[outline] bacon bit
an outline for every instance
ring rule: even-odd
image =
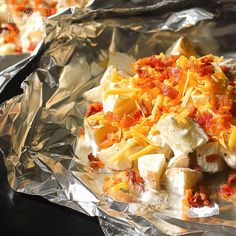
[[[211,125],[211,121],[213,117],[214,116],[210,113],[208,112],[204,112],[198,116],[195,120],[203,129],[208,130]]]
[[[221,68],[221,70],[225,73],[229,72],[230,68],[224,65],[223,65],[219,67]]]
[[[168,74],[170,78],[174,78],[172,79],[173,83],[173,86],[177,85],[179,82],[182,76],[183,71],[177,66],[174,67],[169,69],[168,70]]]
[[[104,119],[105,119],[109,122],[119,122],[121,118],[119,115],[109,111],[104,115]]]
[[[219,193],[220,197],[227,199],[228,198],[232,195],[231,189],[229,185],[227,184],[223,184],[219,186],[221,187],[220,188]]]
[[[120,141],[120,137],[115,133],[108,133],[104,141],[99,145],[101,147],[99,148],[105,149],[111,146],[115,143],[119,142]]]
[[[169,108],[166,106],[160,106],[158,107],[160,111],[160,112],[167,113],[169,112]]]
[[[129,170],[125,172],[127,173],[126,174],[129,179],[131,182],[131,184],[135,184],[142,185],[144,184],[144,180],[143,179],[138,173],[133,170]]]
[[[191,119],[192,118],[195,116],[197,112],[197,108],[193,106],[189,101],[186,106],[186,110],[187,109],[189,113],[188,115]]]
[[[213,62],[213,58],[208,56],[204,56],[206,57],[203,57],[200,59],[201,63],[208,64],[208,65]]]
[[[219,158],[219,154],[214,154],[210,155],[206,157],[206,161],[209,163],[216,162]]]
[[[35,43],[30,43],[29,48],[28,46],[28,51],[34,51],[35,47],[36,49],[37,44]]]
[[[16,41],[17,37],[18,33],[19,35],[19,30],[15,24],[14,23],[10,23],[6,24],[6,25],[4,29],[10,32],[4,36],[4,39],[6,43],[14,43]]]
[[[138,122],[142,116],[142,112],[139,110],[133,114],[133,117],[136,122]]]
[[[123,116],[120,121],[119,124],[121,127],[121,128],[125,128],[126,129],[136,124],[136,120],[128,115],[123,115]]]
[[[22,47],[18,46],[17,45],[15,51],[18,53],[22,53]]]
[[[171,99],[175,99],[178,95],[178,92],[173,88],[169,86],[165,85],[163,85],[161,89],[161,91],[162,95],[170,97]]]
[[[91,103],[88,107],[87,111],[85,116],[88,117],[92,115],[97,113],[98,112],[102,111],[103,109],[102,103]]]
[[[96,157],[91,153],[89,154],[88,155],[88,159],[90,162],[90,167],[94,169],[102,169],[104,166],[104,164]]]
[[[199,191],[195,191],[194,193],[192,189],[187,189],[189,190],[186,190],[184,202],[186,205],[186,202],[188,206],[195,207],[200,207],[209,206],[211,203],[206,193]]]
[[[225,111],[230,110],[232,106],[232,102],[228,97],[227,95],[215,95],[210,98],[210,102],[213,108],[213,111],[216,113],[225,113]]]
[[[201,65],[197,72],[198,72],[198,74],[202,77],[207,75],[212,74],[215,72],[214,66],[210,64],[208,66],[208,64],[206,65]]]
[[[232,194],[236,194],[236,170],[231,170],[228,175],[227,182],[228,183],[220,185],[220,188],[219,193],[220,197],[227,199],[230,197],[231,197]]]
[[[145,117],[148,117],[150,114],[151,113],[146,105],[142,99],[141,103],[140,101],[138,105],[140,106],[141,111]]]

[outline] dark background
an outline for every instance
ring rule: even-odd
[[[12,236],[10,235],[19,236],[46,236],[61,235],[65,236],[87,235],[93,235],[100,236],[104,235],[99,225],[97,218],[90,217],[75,211],[49,202],[41,197],[28,195],[15,192],[11,189],[7,181],[6,173],[6,169],[4,165],[2,154],[0,152],[0,236]]]

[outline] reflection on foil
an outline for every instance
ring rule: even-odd
[[[91,216],[99,216],[101,225],[106,235],[234,235],[236,225],[235,220],[235,208],[233,203],[225,202],[220,205],[220,214],[216,217],[183,220],[178,211],[173,211],[163,204],[152,206],[145,204],[120,202],[104,195],[102,185],[105,174],[93,172],[85,165],[86,161],[83,157],[88,150],[82,150],[78,140],[83,119],[87,105],[82,96],[84,92],[98,85],[100,79],[108,65],[113,64],[120,69],[130,73],[127,63],[144,56],[167,50],[172,44],[182,36],[186,37],[191,41],[195,51],[200,55],[210,53],[235,57],[235,51],[236,25],[234,21],[235,7],[234,1],[219,1],[219,5],[213,5],[211,0],[204,9],[201,1],[193,6],[185,5],[186,1],[151,1],[151,5],[143,1],[132,1],[116,8],[111,3],[107,3],[107,9],[103,9],[105,3],[100,1],[92,1],[90,10],[73,9],[66,14],[56,16],[48,20],[47,29],[47,36],[40,50],[44,50],[35,70],[30,61],[24,66],[32,74],[23,82],[24,94],[8,101],[0,106],[0,146],[5,155],[5,162],[8,172],[8,180],[13,189],[19,192],[42,196],[50,201],[76,210]],[[13,75],[16,80],[19,67],[15,68],[0,74],[0,92]],[[171,50],[177,51],[174,45]]]

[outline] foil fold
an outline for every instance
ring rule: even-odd
[[[47,35],[37,53],[22,63],[0,73],[0,92],[4,92],[4,89],[10,81],[19,79],[18,75],[22,70],[26,70],[29,76],[25,79],[22,85],[24,92],[1,105],[0,110],[0,147],[5,157],[5,162],[8,172],[8,181],[13,189],[23,193],[42,196],[50,201],[84,213],[90,216],[98,216],[105,235],[234,235],[236,224],[234,203],[228,202],[220,204],[220,214],[216,217],[183,219],[179,213],[171,210],[164,204],[156,204],[155,207],[138,203],[130,203],[117,201],[105,195],[102,186],[103,180],[106,174],[101,172],[95,173],[83,163],[83,153],[78,147],[80,131],[87,105],[82,95],[88,90],[98,85],[100,79],[108,65],[112,64],[122,70],[132,73],[128,68],[126,62],[167,50],[180,36],[185,36],[192,44],[197,54],[201,55],[211,53],[228,57],[236,57],[236,46],[232,43],[236,38],[236,24],[232,17],[235,13],[235,1],[219,1],[216,6],[212,0],[205,4],[201,1],[194,4],[184,0],[154,1],[113,1],[116,3],[106,3],[94,0],[90,2],[90,8],[80,9],[72,8],[65,13],[48,19],[46,31]]]

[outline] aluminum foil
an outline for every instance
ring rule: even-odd
[[[68,207],[84,213],[90,216],[98,216],[105,235],[235,235],[236,225],[236,209],[233,202],[221,202],[220,215],[212,217],[183,219],[179,213],[170,209],[166,206],[164,197],[153,206],[146,205],[135,202],[131,203],[118,201],[104,194],[102,188],[104,173],[91,171],[84,163],[84,153],[79,143],[80,128],[82,124],[87,105],[82,96],[84,92],[97,85],[108,64],[112,64],[120,69],[127,70],[127,60],[132,60],[159,52],[165,51],[181,36],[187,37],[192,43],[197,53],[201,55],[211,53],[229,58],[236,57],[236,23],[234,19],[236,8],[235,1],[199,1],[195,3],[191,1],[178,0],[156,1],[133,0],[129,1],[120,0],[107,2],[94,0],[90,4],[90,8],[81,10],[74,8],[65,14],[59,15],[48,20],[46,29],[47,35],[37,53],[21,64],[0,73],[0,91],[4,92],[4,88],[9,81],[19,79],[19,73],[26,69],[28,77],[22,83],[23,93],[2,104],[0,108],[0,147],[5,157],[5,162],[8,172],[8,180],[13,189],[26,194],[39,195],[54,203]],[[215,186],[212,182],[208,186]]]

